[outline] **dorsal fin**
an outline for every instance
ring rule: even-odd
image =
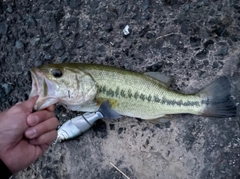
[[[171,82],[172,81],[170,77],[166,76],[166,75],[159,72],[148,72],[144,73],[144,74],[153,78],[163,83],[164,85],[165,83],[165,86],[169,87],[169,86]]]

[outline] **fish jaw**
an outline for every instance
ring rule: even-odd
[[[30,70],[32,82],[32,87],[31,91],[29,95],[30,98],[34,96],[40,95],[40,91],[42,91],[41,89],[41,85],[38,84],[43,81],[42,79],[42,75],[40,74],[36,68],[31,68]]]
[[[39,96],[36,103],[34,107],[35,110],[40,110],[45,108],[49,106],[58,102],[59,101],[58,98],[54,97],[55,90],[55,86],[50,80],[46,78],[42,72],[37,68],[34,68],[30,69],[32,81],[32,88],[29,97],[37,96],[37,95]]]

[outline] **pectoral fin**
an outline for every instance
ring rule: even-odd
[[[110,106],[109,101],[106,101],[102,103],[98,111],[100,111],[104,117],[105,118],[112,119],[116,119],[121,118],[121,114],[120,116],[116,111],[112,110]]]
[[[96,98],[95,101],[98,106],[99,106],[106,101],[108,101],[111,108],[114,109],[117,107],[118,107],[119,103],[117,100],[104,98]]]

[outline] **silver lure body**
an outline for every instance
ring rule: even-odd
[[[94,113],[85,113],[82,115],[69,120],[62,125],[58,130],[58,135],[56,141],[57,142],[62,142],[62,141],[74,138],[80,135],[89,129],[93,125],[95,121],[104,117],[102,113],[98,111]]]

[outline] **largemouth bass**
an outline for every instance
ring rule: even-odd
[[[231,85],[227,77],[221,77],[201,91],[195,94],[184,94],[168,89],[167,85],[160,81],[150,76],[144,74],[103,65],[98,65],[78,63],[67,63],[63,64],[50,64],[31,69],[32,81],[32,89],[30,96],[40,95],[34,109],[38,110],[43,109],[50,105],[58,102],[62,104],[70,110],[88,112],[96,112],[103,101],[109,101],[111,108],[122,115],[144,119],[148,120],[153,119],[157,119],[166,115],[181,113],[188,113],[198,115],[221,117],[231,117],[236,115],[236,106],[230,97]]]

